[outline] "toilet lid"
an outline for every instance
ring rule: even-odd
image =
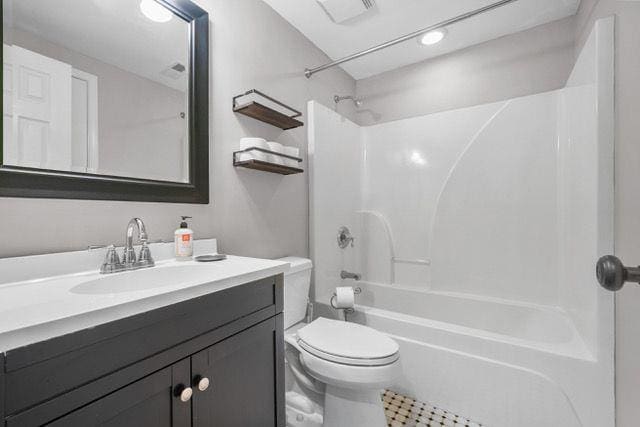
[[[383,334],[369,327],[358,324],[322,318],[318,318],[298,331],[299,344],[303,349],[316,356],[326,360],[352,365],[371,366],[378,366],[392,363],[398,359],[399,346],[395,341]]]

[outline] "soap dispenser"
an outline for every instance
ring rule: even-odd
[[[189,229],[186,220],[193,218],[188,216],[181,216],[182,220],[179,228],[174,232],[175,252],[175,259],[179,261],[183,261],[192,259],[193,253],[193,230]]]

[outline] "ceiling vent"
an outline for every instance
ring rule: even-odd
[[[375,0],[316,0],[324,10],[335,23],[341,23],[359,16],[365,13],[369,10],[375,7]]]
[[[180,78],[184,73],[186,71],[186,67],[182,64],[178,62],[177,62],[160,72],[160,74],[166,77],[176,80]]]

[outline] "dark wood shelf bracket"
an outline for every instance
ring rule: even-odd
[[[291,156],[257,147],[251,147],[246,149],[234,152],[233,155],[233,165],[236,167],[241,167],[284,175],[289,175],[303,173],[303,169],[278,163],[274,163],[263,160],[255,159],[239,160],[238,156],[244,153],[255,151],[261,152],[281,157],[286,159],[293,160],[299,163],[303,160],[300,158]]]
[[[251,89],[243,94],[233,97],[233,111],[285,130],[296,128],[305,125],[295,117],[300,117],[302,113],[283,103],[255,89]],[[259,102],[254,99],[241,104],[242,98],[256,94],[256,98],[262,98],[266,101]],[[288,115],[267,105],[270,103],[282,107],[290,112]]]

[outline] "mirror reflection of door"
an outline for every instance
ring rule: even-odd
[[[98,129],[98,79],[95,75],[76,69],[72,69],[72,103],[71,124],[72,158],[71,167],[74,172],[99,173],[99,152]]]
[[[97,77],[82,71],[73,69],[70,65],[20,47],[3,45],[4,69],[4,130],[3,156],[5,164],[32,168],[95,173],[98,168],[97,112]]]
[[[78,173],[85,173],[172,182],[189,182],[189,43],[190,25],[156,1],[142,0],[56,0],[3,0],[3,95],[4,117],[2,151],[4,165]]]

